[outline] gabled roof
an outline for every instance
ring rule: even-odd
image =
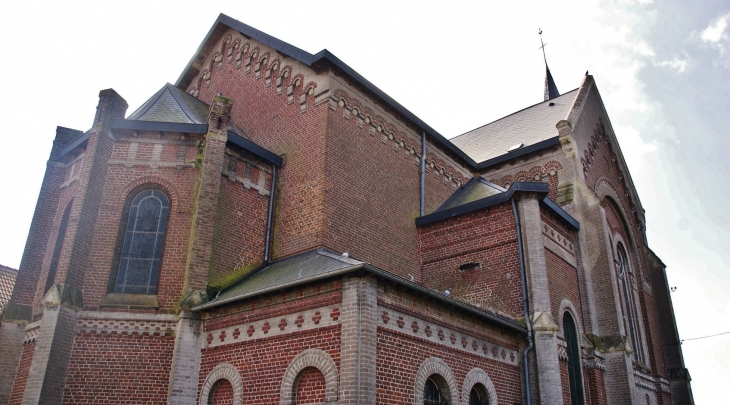
[[[5,304],[10,300],[15,282],[17,276],[18,270],[11,268],[6,266],[0,265],[0,315],[2,312],[2,310]]]
[[[558,137],[556,124],[568,116],[578,91],[576,89],[557,97],[534,105],[451,139],[452,143],[469,155],[474,161],[481,162],[479,166],[484,166],[487,161],[507,154],[510,148],[517,145],[523,144],[522,149]],[[508,153],[518,152],[517,149]]]

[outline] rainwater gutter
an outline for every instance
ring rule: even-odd
[[[277,179],[277,165],[273,164],[271,188],[268,210],[266,230],[265,237],[265,247],[264,254],[263,263],[261,267],[268,265],[270,256],[270,243],[272,227],[273,217],[273,213],[275,194]]]
[[[526,337],[528,341],[528,345],[524,350],[522,355],[523,363],[525,385],[526,401],[526,405],[531,405],[530,381],[529,372],[529,364],[527,355],[532,349],[534,345],[533,341],[531,324],[529,314],[529,297],[527,292],[526,277],[524,250],[521,229],[521,223],[517,207],[516,202],[513,198],[511,202],[516,224],[516,232],[518,245],[520,270],[522,287],[524,316],[527,330]]]

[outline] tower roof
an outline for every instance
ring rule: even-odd
[[[163,87],[127,118],[127,120],[147,121],[177,123],[190,124],[203,124],[207,123],[207,119],[209,106],[202,101],[182,91],[171,84],[168,83]]]
[[[544,102],[554,98],[561,96],[557,88],[548,66],[546,65],[546,75],[545,79],[544,98]]]

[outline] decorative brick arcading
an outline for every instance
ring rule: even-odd
[[[207,375],[202,387],[199,402],[200,405],[207,405],[209,402],[209,397],[214,384],[218,381],[222,379],[228,380],[233,388],[233,405],[241,405],[242,403],[243,392],[242,379],[240,374],[234,365],[223,363],[217,366]]]
[[[435,382],[437,383],[447,403],[454,403],[454,399],[458,399],[458,388],[453,373],[447,364],[439,358],[433,357],[424,361],[421,365],[416,375],[414,389],[415,394],[414,399],[414,404],[419,405],[423,404],[423,389],[428,378],[434,375],[438,377]]]
[[[335,403],[338,399],[338,379],[337,366],[330,356],[324,351],[317,349],[309,349],[301,352],[290,363],[283,377],[280,394],[280,405],[294,405],[296,402],[296,385],[298,378],[303,370],[309,367],[317,368],[324,376],[325,380],[325,403]]]
[[[477,384],[483,385],[488,396],[488,404],[499,404],[498,400],[496,390],[491,380],[485,371],[479,368],[474,368],[468,372],[463,383],[462,388],[461,405],[468,405],[469,403],[471,389]]]

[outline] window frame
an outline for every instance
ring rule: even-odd
[[[156,296],[159,292],[159,284],[162,272],[165,256],[166,240],[170,230],[170,220],[173,202],[168,191],[156,184],[145,184],[134,189],[127,194],[122,210],[119,226],[107,289],[107,294],[131,294],[143,296]],[[118,275],[129,221],[130,213],[134,200],[141,194],[150,190],[158,191],[163,194],[167,200],[167,214],[165,230],[161,241],[157,279],[154,284],[155,292],[142,293],[136,292],[120,292],[116,291]],[[148,287],[153,285],[151,282]]]

